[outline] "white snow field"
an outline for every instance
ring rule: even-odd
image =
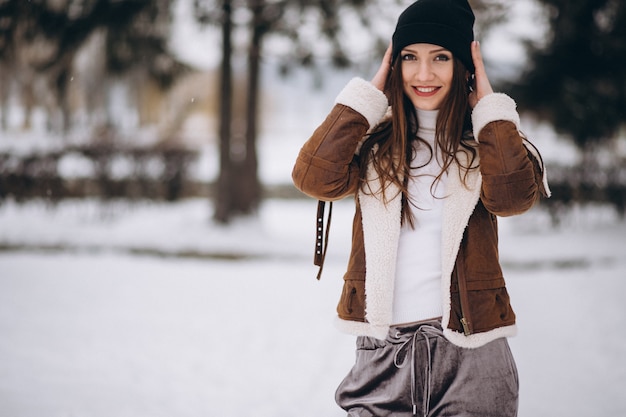
[[[354,338],[339,333],[332,325],[348,250],[352,208],[349,200],[336,205],[327,264],[321,282],[315,281],[316,268],[312,265],[315,201],[265,200],[256,219],[240,220],[228,229],[211,224],[211,204],[203,199],[169,204],[86,201],[63,201],[54,207],[38,201],[20,205],[8,200],[0,204],[0,322],[0,417],[329,417],[345,415],[334,403],[334,390],[354,361]],[[609,208],[577,208],[562,218],[559,229],[551,228],[546,214],[538,208],[522,217],[501,220],[501,256],[519,327],[519,335],[511,340],[521,379],[520,417],[626,417],[626,225]],[[270,84],[270,96],[264,106],[274,117],[265,116],[259,151],[262,162],[260,177],[264,184],[286,183],[299,147],[323,118],[343,84],[354,74],[340,73],[326,79],[323,91],[312,92],[310,74]],[[503,78],[510,75],[510,63],[524,62],[516,35],[528,36],[528,21],[541,40],[541,23],[527,1],[517,1],[513,29],[498,31],[484,41],[486,57]],[[207,69],[215,66],[211,40],[201,36],[181,17],[172,42],[185,60]],[[523,126],[548,161],[570,163],[579,157],[571,145],[543,126]],[[203,150],[196,177],[210,181],[218,170],[214,135],[191,127]],[[0,137],[0,149],[20,152],[58,144],[37,131]],[[71,161],[61,167],[64,175],[82,176],[81,166]]]
[[[317,283],[311,259],[315,202],[310,200],[268,200],[255,219],[236,222],[232,228],[220,228],[210,222],[211,208],[206,200],[192,200],[168,205],[83,202],[64,202],[53,208],[37,201],[22,205],[9,202],[0,207],[0,244],[9,249],[0,253],[0,417],[59,417],[340,416],[345,414],[334,404],[334,390],[353,362],[354,337],[339,333],[333,326],[335,304],[338,298],[349,242],[351,201],[343,201],[335,205],[328,261],[321,281]],[[625,225],[606,209],[575,210],[563,218],[561,228],[552,230],[541,208],[517,218],[501,220],[501,256],[519,324],[519,336],[510,339],[521,377],[520,417],[626,416],[626,361],[626,307],[623,300],[626,293]]]

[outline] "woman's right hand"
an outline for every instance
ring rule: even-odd
[[[385,86],[391,67],[392,44],[390,43],[384,55],[383,59],[379,68],[377,72],[371,81],[372,84],[377,88],[382,91],[384,91]]]

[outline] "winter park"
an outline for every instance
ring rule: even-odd
[[[356,1],[307,3],[286,1],[70,0],[0,0],[0,327],[0,417],[345,416],[334,400],[335,390],[355,361],[355,338],[335,328],[336,310],[351,243],[354,203],[349,197],[334,203],[327,258],[320,281],[313,261],[317,202],[294,189],[290,175],[300,148],[330,110],[339,91],[353,76],[373,76],[398,14],[409,2]],[[524,132],[542,153],[553,195],[520,216],[498,218],[500,259],[517,319],[518,335],[509,340],[520,376],[520,417],[626,416],[626,335],[620,330],[626,327],[626,89],[622,75],[626,69],[626,5],[618,1],[473,0],[478,30],[492,84],[516,97]]]

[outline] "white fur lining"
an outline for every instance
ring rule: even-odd
[[[345,333],[357,336],[370,336],[382,340],[386,339],[390,326],[388,325],[384,325],[376,326],[366,322],[362,322],[346,320],[336,317],[335,321],[335,325],[338,330]]]
[[[458,346],[466,348],[477,348],[499,338],[506,337],[514,337],[517,333],[517,325],[511,325],[493,329],[487,332],[476,333],[466,336],[462,333],[450,330],[444,326],[444,335],[449,341]]]
[[[384,93],[376,88],[369,82],[357,77],[352,79],[343,89],[336,98],[335,103],[344,105],[351,108],[364,116],[367,120],[371,128],[377,125],[386,113],[388,108],[388,100]]]
[[[482,181],[482,177],[478,169],[469,172],[466,178],[466,187],[462,181],[462,174],[457,164],[452,164],[446,186],[446,198],[444,198],[441,253],[442,259],[442,271],[441,288],[443,313],[442,320],[442,327],[448,331],[443,333],[451,341],[460,346],[469,347],[469,340],[465,335],[447,329],[450,320],[451,308],[451,296],[450,292],[451,278],[454,268],[455,262],[465,229],[479,199]],[[454,340],[449,336],[456,336]],[[470,161],[462,161],[467,164]]]
[[[501,120],[509,121],[513,122],[518,130],[520,130],[520,118],[516,108],[516,104],[514,100],[505,94],[501,93],[492,93],[482,98],[475,107],[472,112],[472,119],[474,138],[478,141],[480,131],[490,122]]]
[[[396,263],[396,258],[401,226],[401,192],[394,184],[388,184],[385,193],[388,202],[383,201],[383,193],[381,185],[374,167],[371,163],[367,172],[367,183],[369,188],[365,192],[360,189],[358,196],[361,208],[367,277],[365,284],[366,308],[366,319],[373,327],[389,327],[392,320],[392,308]]]
[[[443,333],[446,338],[455,345],[470,349],[480,347],[492,341],[502,337],[513,337],[517,335],[517,325],[509,325],[511,326],[500,327],[484,333],[477,333],[467,336],[459,332],[454,331],[444,327]],[[368,323],[346,320],[336,317],[335,321],[335,325],[338,330],[344,333],[359,336],[368,336],[383,340],[387,337],[390,326],[374,326]]]

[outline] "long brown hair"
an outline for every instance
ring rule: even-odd
[[[380,182],[385,203],[395,196],[386,195],[388,184],[395,184],[402,194],[402,221],[414,225],[408,188],[412,160],[418,147],[427,146],[432,159],[438,152],[442,159],[442,169],[433,182],[431,193],[435,184],[454,162],[462,166],[467,170],[462,179],[464,185],[468,169],[473,169],[477,153],[475,148],[468,140],[472,137],[471,111],[468,99],[468,80],[466,67],[457,58],[453,58],[453,77],[450,91],[443,101],[436,121],[435,145],[437,149],[433,150],[427,142],[417,137],[418,125],[416,110],[403,90],[402,67],[401,56],[398,56],[393,64],[385,85],[385,92],[388,97],[392,110],[391,118],[383,122],[373,130],[365,140],[360,151],[361,162],[360,167],[361,189],[366,193],[371,193],[366,182],[367,167],[371,162]],[[461,148],[466,149],[471,156],[468,166],[464,166],[458,155]],[[375,145],[378,149],[373,152]]]

